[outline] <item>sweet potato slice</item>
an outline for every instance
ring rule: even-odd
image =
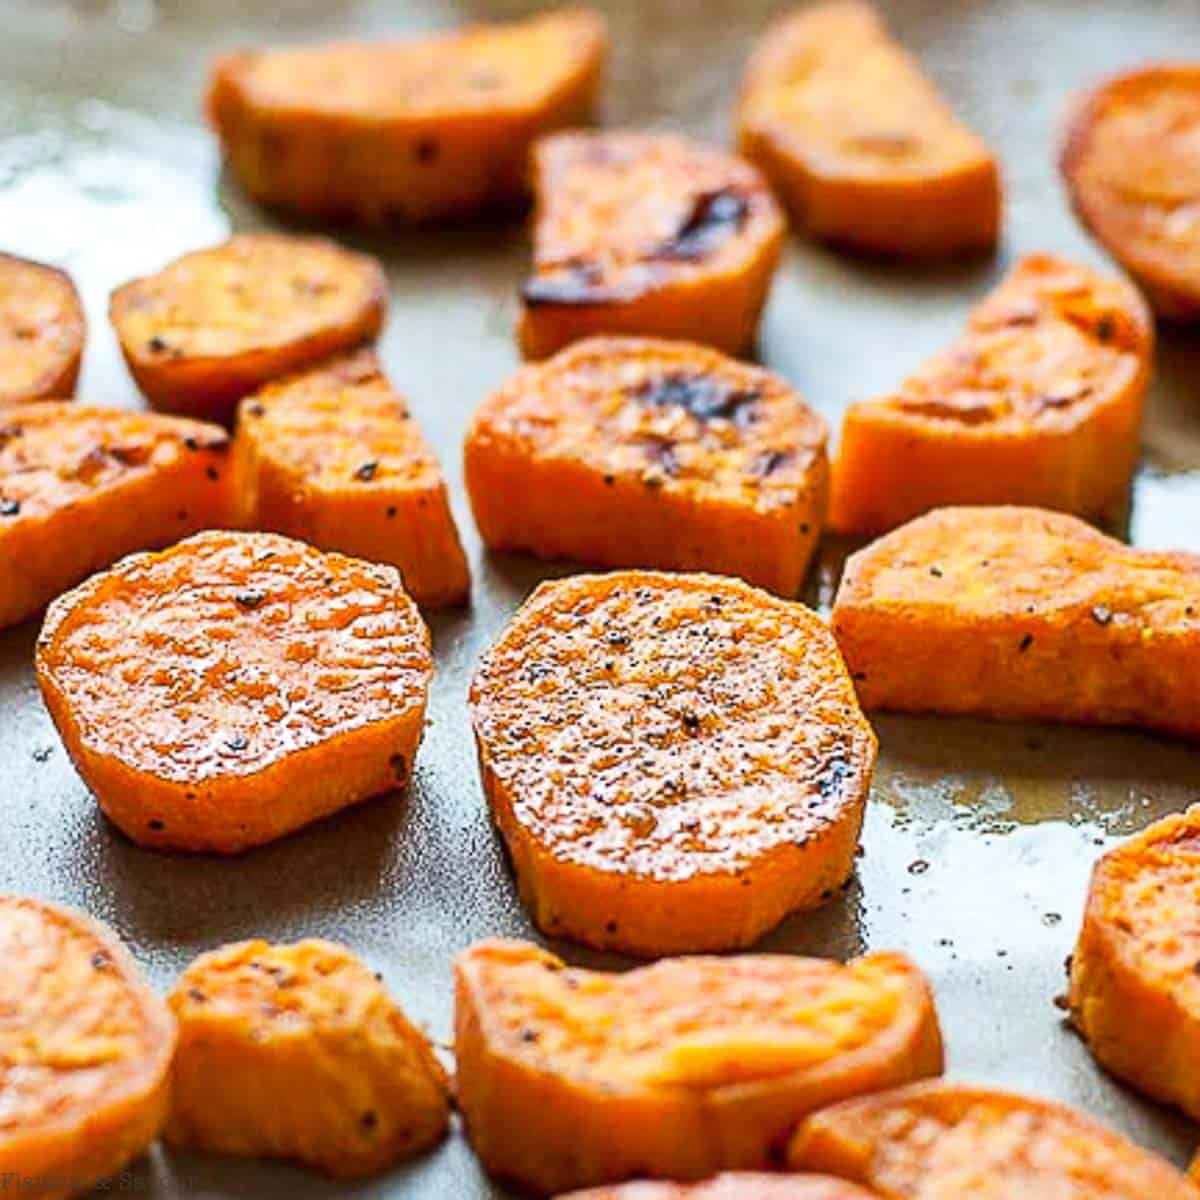
[[[107,816],[134,841],[154,848],[235,852],[278,838],[338,809],[405,784],[419,742],[432,667],[429,634],[394,568],[323,552],[273,534],[206,531],[157,554],[129,557],[52,604],[37,645],[36,669],[44,700],[77,768]]]
[[[268,386],[241,403],[234,447],[244,525],[285,534],[325,549],[400,567],[407,592],[422,606],[462,603],[469,590],[469,571],[451,511],[441,468],[403,400],[388,383],[373,352],[364,349]]]
[[[1198,1192],[1173,1166],[1087,1117],[1061,1105],[993,1089],[932,1080],[845,1101],[810,1116],[801,1126],[788,1153],[791,1165],[798,1170],[828,1172],[869,1186],[887,1200],[1087,1200],[1130,1200],[1152,1196],[1160,1200],[1195,1200]]]
[[[1001,185],[996,159],[983,142],[959,120],[916,63],[890,36],[878,13],[866,3],[832,3],[792,13],[770,26],[751,60],[742,85],[738,117],[741,153],[761,167],[797,224],[818,237],[873,252],[910,256],[939,256],[992,247],[1000,225]]]
[[[369,1175],[427,1150],[445,1136],[449,1116],[448,1081],[426,1038],[410,1023],[378,978],[345,948],[315,939],[288,946],[250,940],[202,955],[183,974],[169,1000],[180,1026],[166,1139],[173,1145],[228,1155],[292,1159],[340,1178]]]
[[[46,398],[68,398],[74,395],[86,333],[85,319],[79,295],[70,277],[64,272],[47,265],[0,253],[0,407]]]
[[[953,504],[1027,504],[1096,518],[1110,516],[1123,504],[1137,459],[1144,397],[1149,378],[1153,336],[1149,315],[1136,291],[1124,282],[1045,254],[1025,257],[972,315],[966,333],[902,384],[895,394],[852,405],[844,418],[839,454],[833,469],[830,524],[840,532],[861,535],[882,533],[932,508]]]
[[[129,552],[163,546],[203,528],[227,524],[231,516],[227,433],[219,427],[178,418],[51,401],[4,409],[0,421],[0,628],[32,617],[53,598]]]
[[[752,343],[782,246],[785,222],[758,170],[728,153],[672,135],[625,132],[571,132],[542,138],[533,150],[534,186],[533,269],[523,286],[518,339],[525,358],[544,358],[572,341],[597,333],[632,334],[687,339],[738,355]]]
[[[826,625],[810,611],[725,577],[629,571],[543,583],[481,662],[469,695],[485,791],[513,862],[523,900],[544,932],[640,956],[718,950],[748,945],[790,913],[817,906],[851,874],[877,745]]]
[[[642,1181],[579,1191],[565,1195],[559,1200],[873,1200],[874,1194],[849,1182],[832,1177],[803,1174],[778,1175],[759,1172],[728,1172],[699,1183],[652,1182]]]
[[[1137,550],[1105,536],[1073,517],[1022,508],[959,508],[934,511],[879,540],[850,558],[833,606],[833,629],[865,708],[1145,727],[1188,737],[1200,737],[1200,556]]]
[[[210,76],[207,108],[227,158],[246,190],[264,204],[323,218],[352,218],[372,225],[395,219],[425,221],[511,204],[525,192],[528,149],[539,134],[589,121],[601,86],[607,47],[605,24],[595,11],[580,9],[545,14],[504,25],[480,25],[447,35],[374,44],[343,44],[241,52],[218,59]]]
[[[377,261],[324,239],[263,233],[238,235],[223,244],[183,256],[155,275],[131,281],[113,292],[109,312],[130,372],[151,404],[160,409],[229,423],[239,399],[268,382],[374,339],[382,326],[386,305],[386,280]]]
[[[53,1200],[85,1192],[139,1157],[156,1139],[167,1116],[170,1065],[176,1041],[175,1024],[166,1006],[142,981],[131,959],[112,933],[75,912],[33,899],[0,895],[0,1155],[0,1178],[21,1195]]]
[[[673,959],[619,975],[567,969],[561,961],[527,942],[495,941],[473,946],[456,963],[456,1046],[459,1102],[473,1147],[489,1173],[539,1193],[616,1182],[636,1176],[694,1181],[725,1169],[767,1169],[800,1118],[836,1099],[941,1073],[942,1046],[930,989],[920,971],[903,955],[877,952],[844,965],[828,960],[781,956]]]
[[[526,367],[490,397],[477,412],[466,440],[466,481],[482,537],[492,548],[528,550],[546,558],[570,558],[610,566],[641,566],[736,575],[783,595],[794,596],[802,583],[825,517],[828,486],[825,424],[780,377],[699,346],[658,340],[598,337],[567,348],[546,363]]]

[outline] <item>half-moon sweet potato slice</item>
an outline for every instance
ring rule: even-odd
[[[562,1196],[559,1200],[874,1200],[875,1194],[847,1181],[833,1177],[804,1174],[772,1174],[764,1172],[727,1172],[698,1183],[685,1183],[640,1181],[578,1191]]]
[[[86,333],[86,324],[80,298],[71,277],[57,268],[0,252],[0,407],[48,398],[70,398],[75,392]]]

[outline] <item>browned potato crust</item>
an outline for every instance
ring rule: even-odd
[[[46,398],[69,398],[75,393],[86,331],[85,319],[79,295],[69,275],[53,267],[0,252],[0,407]]]

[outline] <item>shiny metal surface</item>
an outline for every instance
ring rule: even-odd
[[[444,459],[475,576],[472,608],[433,619],[439,673],[411,797],[377,800],[290,839],[236,860],[161,856],[135,849],[101,819],[70,766],[37,696],[30,667],[33,626],[0,635],[0,887],[76,904],[115,926],[162,989],[194,954],[226,940],[319,935],[344,940],[380,970],[412,1015],[443,1041],[450,1037],[450,958],[480,936],[531,934],[484,811],[464,703],[471,665],[545,570],[530,561],[482,553],[461,494],[460,443],[472,407],[514,364],[515,284],[527,251],[520,225],[475,227],[350,239],[385,258],[394,293],[382,357]],[[921,962],[935,981],[953,1073],[1068,1100],[1182,1162],[1197,1139],[1192,1125],[1140,1100],[1098,1071],[1055,1009],[1092,862],[1107,844],[1200,797],[1200,758],[1192,747],[1128,733],[887,718],[876,721],[883,748],[856,883],[819,913],[790,920],[763,948],[844,956],[868,947],[902,947]],[[225,176],[197,113],[206,60],[216,50],[246,43],[415,30],[525,11],[527,4],[322,0],[246,4],[244,0],[7,0],[0,16],[0,248],[62,264],[80,281],[92,327],[80,394],[93,402],[138,405],[104,314],[109,288],[184,251],[269,222]],[[967,308],[1019,253],[1042,248],[1103,262],[1070,217],[1052,163],[1057,126],[1070,91],[1114,68],[1200,50],[1198,0],[900,2],[886,5],[902,36],[1005,160],[1008,232],[997,258],[919,269],[848,258],[794,241],[778,278],[763,331],[761,354],[834,422],[848,400],[888,386],[957,331]],[[606,109],[609,122],[671,126],[725,141],[735,83],[752,39],[773,6],[756,0],[610,0],[616,52]],[[1140,545],[1200,549],[1200,340],[1165,330],[1129,530]],[[432,1156],[384,1178],[346,1187],[287,1167],[156,1153],[119,1185],[151,1196],[492,1196],[460,1134]],[[830,597],[841,548],[826,548],[809,598]],[[595,959],[565,946],[572,961]]]

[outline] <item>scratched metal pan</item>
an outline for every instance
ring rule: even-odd
[[[433,619],[438,673],[411,797],[376,800],[283,842],[234,860],[161,856],[136,849],[99,818],[40,705],[30,667],[33,624],[0,637],[0,887],[75,904],[114,926],[163,990],[194,955],[219,943],[259,935],[283,941],[313,934],[347,942],[380,971],[411,1014],[445,1042],[451,1030],[451,955],[477,938],[532,935],[484,809],[464,705],[472,665],[547,568],[481,551],[461,494],[460,443],[474,404],[514,366],[515,287],[528,250],[519,222],[356,240],[386,261],[394,300],[382,355],[446,463],[475,578],[471,608]],[[882,747],[856,882],[817,914],[795,918],[765,940],[764,949],[843,956],[882,946],[911,952],[935,982],[953,1073],[1067,1100],[1181,1162],[1197,1138],[1189,1123],[1139,1099],[1096,1069],[1055,1008],[1092,861],[1108,845],[1200,796],[1200,758],[1186,745],[1125,733],[888,717],[877,722]],[[231,231],[271,225],[224,174],[197,112],[206,62],[215,51],[241,44],[415,31],[522,12],[521,3],[450,4],[431,0],[204,0],[0,0],[0,245],[66,266],[81,283],[92,327],[80,394],[93,402],[138,405],[104,315],[109,288]],[[860,261],[796,241],[781,268],[762,330],[761,359],[790,379],[835,426],[847,401],[886,388],[956,332],[966,312],[1019,253],[1044,249],[1104,262],[1070,217],[1052,166],[1056,133],[1068,95],[1095,77],[1141,60],[1200,53],[1200,2],[1025,0],[1010,2],[910,0],[890,7],[898,32],[1004,160],[1008,200],[1005,241],[998,257],[922,268]],[[759,0],[615,0],[607,5],[616,47],[607,100],[607,122],[675,128],[724,142],[740,65],[772,6]],[[1200,549],[1200,348],[1180,333],[1164,333],[1129,530],[1139,545]],[[122,1185],[151,1196],[474,1197],[494,1196],[458,1133],[429,1158],[354,1188],[294,1169],[155,1152]],[[844,548],[827,547],[809,597],[827,603]],[[575,962],[595,960],[563,946]]]

